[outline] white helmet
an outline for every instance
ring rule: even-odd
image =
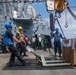
[[[38,35],[41,36],[41,34]]]
[[[35,34],[32,35],[35,36]]]

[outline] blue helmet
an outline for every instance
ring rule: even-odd
[[[27,34],[24,34],[24,36],[27,36]]]
[[[54,29],[57,31],[59,31],[59,28]]]
[[[5,26],[6,29],[11,28],[12,28],[12,24],[10,23],[6,23]]]

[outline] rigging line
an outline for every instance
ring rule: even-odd
[[[65,11],[65,19],[67,23],[67,8]]]
[[[68,25],[67,18],[67,9],[65,9],[65,25],[66,29],[68,26],[67,23]]]
[[[59,22],[58,18],[56,19],[59,26],[61,30],[64,37],[65,37],[65,35]]]
[[[54,16],[54,24],[55,26],[56,19]]]

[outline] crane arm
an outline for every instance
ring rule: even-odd
[[[76,21],[76,16],[72,11],[68,5],[67,8],[69,12]]]

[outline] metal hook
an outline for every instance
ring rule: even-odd
[[[57,13],[55,13],[55,18],[61,18],[61,17],[60,13],[55,12]]]
[[[68,28],[68,25],[65,25],[65,28]]]
[[[66,21],[65,26],[66,29],[68,27],[68,23]]]
[[[61,15],[59,13],[58,18],[61,18]]]

